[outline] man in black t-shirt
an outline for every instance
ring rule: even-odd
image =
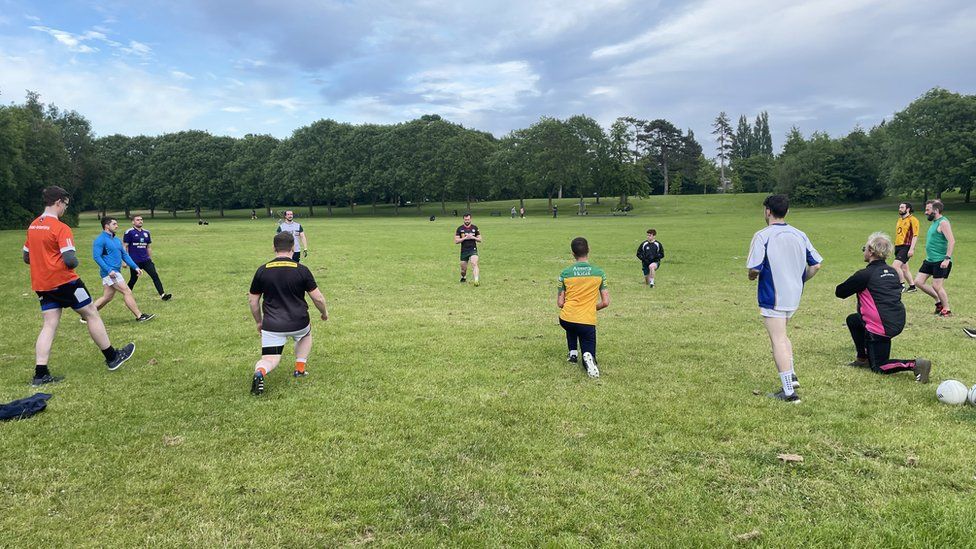
[[[463,217],[463,224],[457,228],[455,235],[454,242],[461,245],[460,258],[461,283],[465,283],[468,265],[470,261],[473,273],[474,285],[479,286],[479,258],[478,254],[477,243],[482,241],[481,234],[477,226],[471,223],[471,213],[466,213]]]
[[[307,375],[305,368],[312,344],[310,320],[305,295],[307,293],[320,313],[323,321],[328,320],[327,304],[310,270],[293,259],[294,236],[289,232],[280,232],[274,238],[275,259],[259,267],[251,283],[249,294],[250,308],[262,340],[262,356],[255,366],[251,390],[252,394],[259,395],[264,392],[264,377],[279,364],[285,343],[290,338],[295,341],[296,366],[293,375],[299,378]]]

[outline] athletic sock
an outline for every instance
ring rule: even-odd
[[[300,373],[304,373],[307,361],[307,358],[296,358],[295,371]]]
[[[117,350],[113,346],[109,346],[108,348],[101,350],[106,361],[110,362],[116,358],[117,354]]]
[[[259,367],[255,369],[255,375],[259,375],[260,377],[264,377],[267,373],[266,369],[262,367]]]
[[[50,373],[47,364],[43,365],[35,365],[35,371],[34,378],[42,378],[46,376],[50,375]]]
[[[574,357],[578,357],[578,350],[570,350],[569,352],[569,356]]]
[[[649,284],[653,285],[654,283],[654,279],[653,277],[649,280]]]
[[[792,379],[794,372],[792,368],[786,372],[780,372],[779,374],[784,393],[786,396],[790,396],[794,394],[794,391]]]

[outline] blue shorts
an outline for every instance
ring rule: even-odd
[[[43,291],[35,292],[38,296],[41,310],[44,311],[69,307],[75,310],[81,309],[93,302],[83,281],[79,278],[64,284],[50,291]]]

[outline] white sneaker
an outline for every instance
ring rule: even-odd
[[[594,359],[591,353],[585,352],[582,356],[583,362],[587,373],[589,377],[594,378],[600,378],[600,373]]]

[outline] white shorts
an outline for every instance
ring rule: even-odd
[[[795,314],[795,310],[786,311],[773,309],[760,308],[759,311],[761,316],[769,318],[784,318],[789,319]]]
[[[276,332],[261,330],[261,343],[263,348],[268,347],[279,347],[284,346],[291,337],[296,343],[309,334],[311,329],[310,324],[301,330],[290,332]]]
[[[119,283],[124,283],[125,280],[122,274],[118,272],[114,272],[114,274],[111,274],[102,278],[102,284],[105,286],[113,286]]]

